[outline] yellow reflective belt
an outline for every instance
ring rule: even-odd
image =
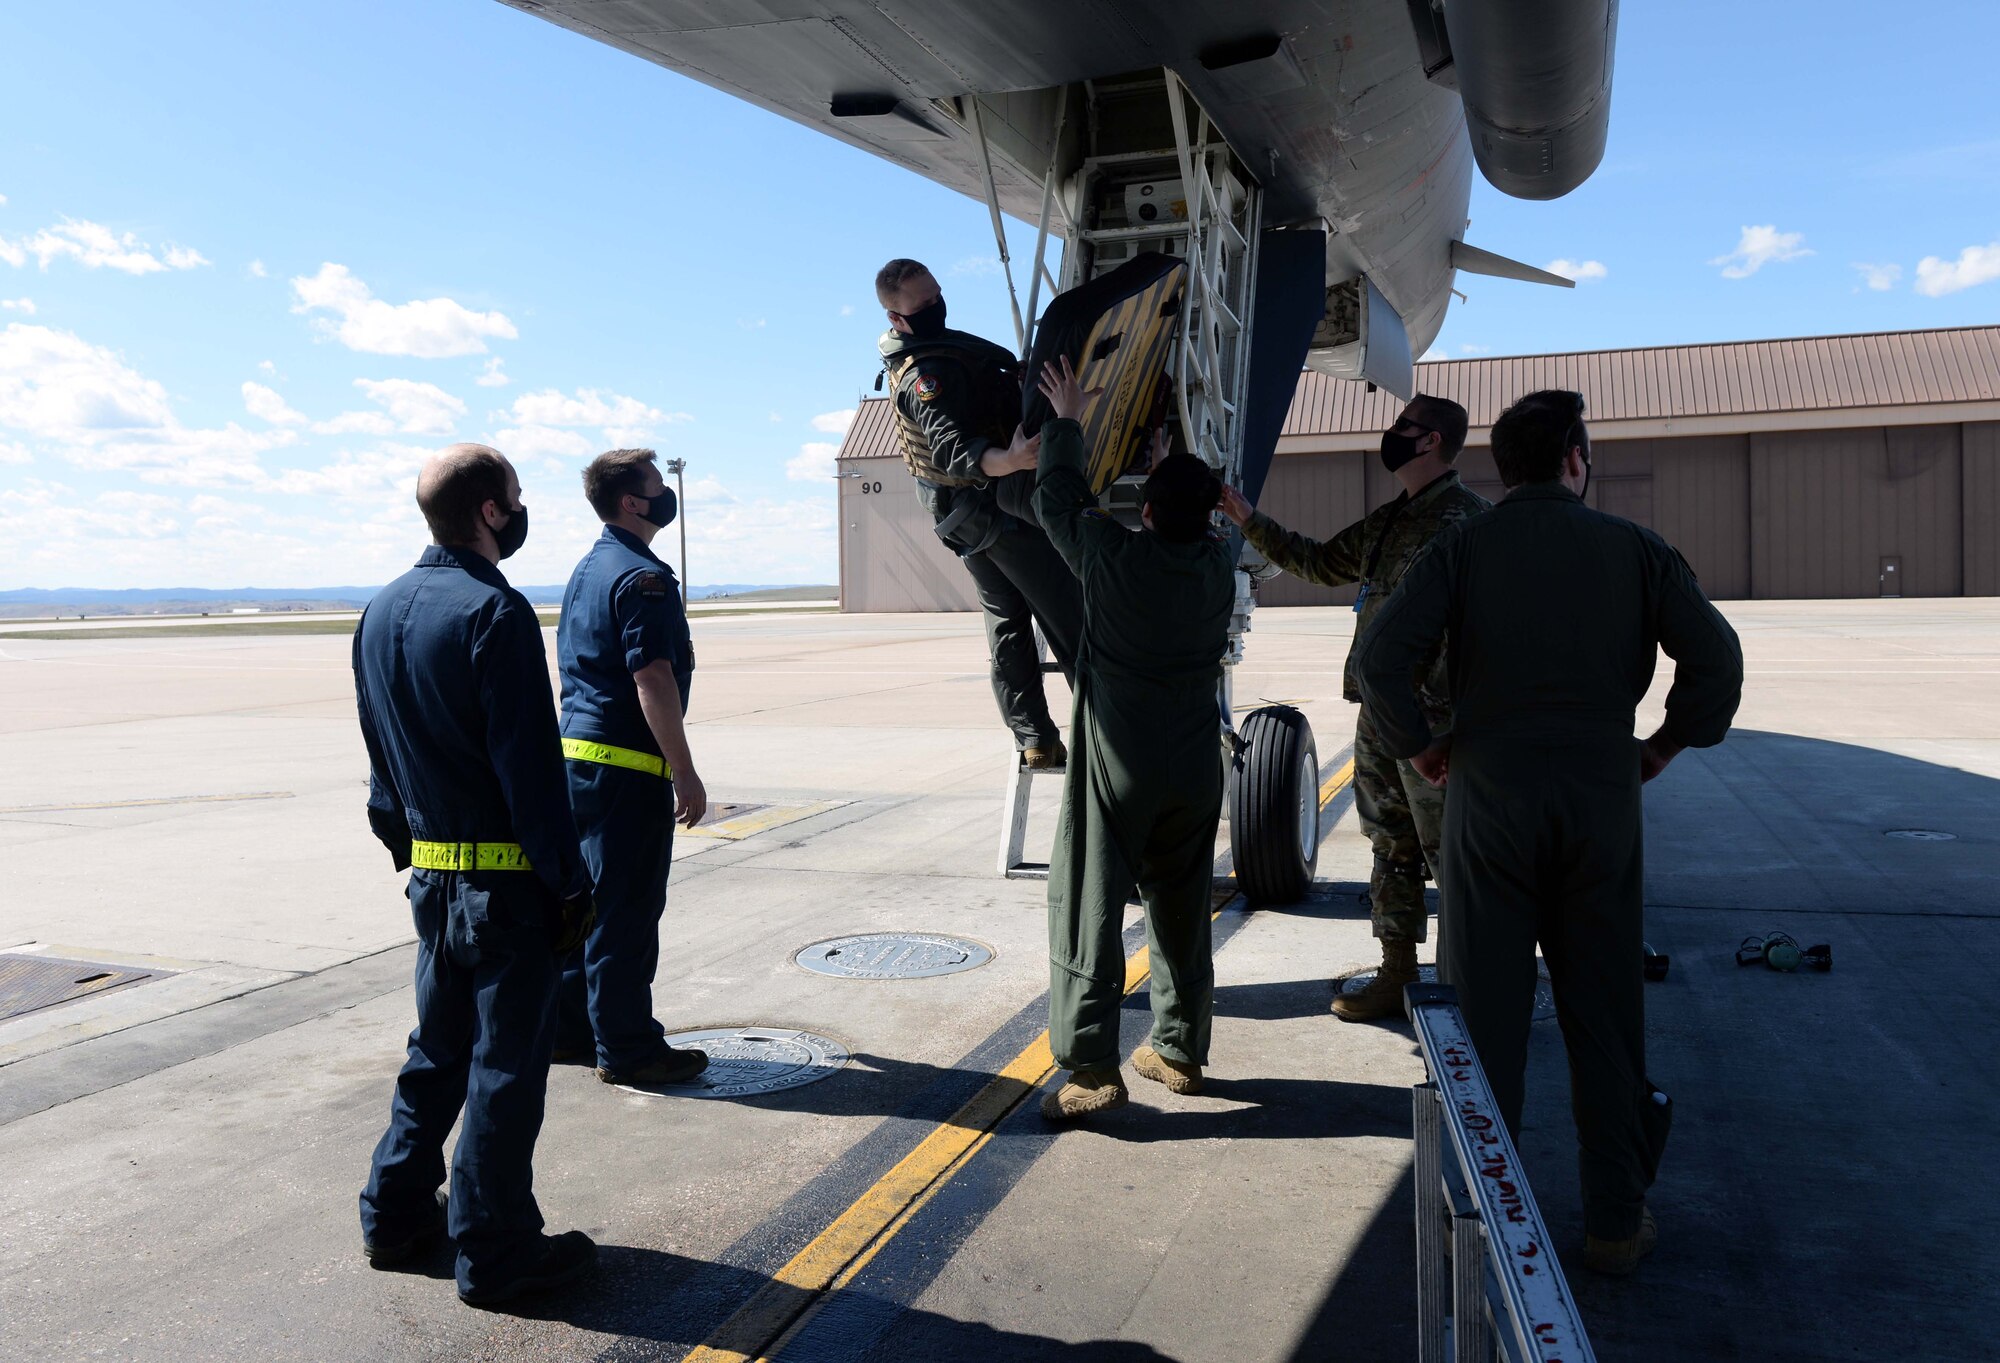
[[[582,739],[564,737],[561,742],[564,756],[570,759],[626,768],[671,779],[671,769],[662,757],[629,749]]]
[[[450,871],[528,871],[533,869],[520,844],[508,842],[438,842],[417,840],[412,842],[411,857],[413,866],[421,869]]]

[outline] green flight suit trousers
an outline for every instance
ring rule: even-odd
[[[1587,1234],[1612,1241],[1636,1234],[1671,1123],[1671,1106],[1655,1102],[1646,1074],[1643,984],[1643,825],[1637,745],[1628,735],[1582,735],[1565,743],[1493,738],[1469,743],[1461,733],[1453,745],[1442,838],[1442,896],[1452,909],[1440,919],[1444,979],[1457,989],[1463,1015],[1507,1127],[1518,1137],[1524,1098],[1526,1059],[1537,983],[1536,944],[1548,966],[1558,1019],[1568,1054]]]
[[[1076,700],[1069,763],[1049,883],[1050,983],[1050,1044],[1056,1063],[1069,1071],[1115,1069],[1120,1061],[1119,1016],[1124,990],[1123,917],[1135,883],[1146,908],[1154,1050],[1166,1058],[1199,1066],[1207,1063],[1213,1008],[1211,901],[1214,852],[1223,788],[1215,695],[1210,685],[1194,690],[1167,709],[1152,695],[1144,705],[1094,704],[1092,679],[1085,677]]]

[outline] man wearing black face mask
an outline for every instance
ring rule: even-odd
[[[686,1082],[706,1066],[704,1052],[668,1046],[651,1004],[676,819],[692,828],[706,811],[706,790],[696,773],[684,725],[694,666],[691,637],[673,571],[650,550],[651,541],[677,514],[675,493],[666,487],[652,450],[623,448],[598,456],[583,472],[584,493],[606,528],[577,566],[566,589],[558,631],[563,743],[572,808],[597,895],[599,919],[587,942],[566,961],[558,997],[557,1060],[594,1059],[601,1081],[649,1086]]]
[[[1489,503],[1463,486],[1453,465],[1463,445],[1469,421],[1462,406],[1442,398],[1418,395],[1381,439],[1381,459],[1403,488],[1397,497],[1323,543],[1291,532],[1255,510],[1232,488],[1226,488],[1221,509],[1273,565],[1328,587],[1360,582],[1355,637],[1357,641],[1416,556],[1441,530],[1487,509]],[[1382,745],[1367,706],[1359,714],[1353,752],[1356,808],[1375,853],[1370,885],[1372,929],[1381,943],[1383,966],[1365,989],[1337,994],[1331,1010],[1345,1021],[1369,1021],[1402,1016],[1401,988],[1417,979],[1416,948],[1427,936],[1424,878],[1436,879],[1444,799],[1407,761],[1398,762]],[[1421,674],[1424,710],[1436,725],[1448,730],[1450,701],[1440,653],[1425,661]],[[1343,683],[1345,698],[1360,703],[1351,649]]]
[[[544,1109],[558,959],[584,938],[593,916],[590,883],[563,788],[563,764],[540,624],[529,602],[507,584],[497,565],[526,540],[527,514],[512,465],[487,446],[461,444],[437,454],[420,474],[416,498],[435,540],[414,567],[370,601],[354,637],[353,662],[360,721],[370,764],[368,821],[399,869],[412,868],[407,893],[418,936],[415,991],[418,1019],[360,1206],[365,1256],[378,1269],[405,1262],[447,1228],[457,1243],[457,1286],[467,1303],[495,1303],[570,1280],[590,1267],[595,1247],[580,1231],[548,1237],[532,1191],[532,1159]],[[443,1145],[462,1108],[463,1124],[445,1197]]]
[[[971,572],[986,621],[996,702],[1027,767],[1061,767],[1067,756],[1046,700],[1032,628],[1038,621],[1057,661],[1072,684],[1083,613],[1080,585],[1041,529],[1009,514],[996,503],[993,484],[1009,474],[1036,468],[1040,438],[1021,431],[1022,394],[1018,363],[1011,353],[968,333],[945,328],[946,306],[937,282],[921,263],[898,258],[878,271],[875,290],[891,325],[878,344],[892,393],[899,446],[938,535]]]

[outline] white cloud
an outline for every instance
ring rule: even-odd
[[[766,327],[767,319],[760,317],[738,319],[737,324],[739,328],[748,331],[760,330]]]
[[[837,581],[836,498],[830,481],[816,496],[784,501],[767,499],[741,500],[705,479],[689,487],[684,512],[689,537],[688,566],[692,583],[739,582],[832,582]]]
[[[769,421],[773,423],[782,423],[784,419],[782,415],[776,411],[771,411],[768,415]]]
[[[545,425],[525,425],[495,431],[488,441],[511,458],[518,460],[542,456],[562,458],[576,458],[597,453],[597,447],[579,432]]]
[[[365,353],[437,358],[486,353],[488,338],[514,339],[519,335],[513,323],[501,312],[475,312],[444,296],[392,305],[374,297],[368,287],[343,265],[327,262],[314,277],[294,277],[291,282],[296,297],[295,314],[323,310],[338,314],[338,321],[318,317],[315,324],[351,349]]]
[[[1544,268],[1548,271],[1581,283],[1605,279],[1608,273],[1607,266],[1596,260],[1575,261],[1568,258],[1561,258],[1548,263]]]
[[[258,362],[257,368],[262,372],[268,374],[276,374],[276,367],[273,361],[267,359]]]
[[[68,258],[89,269],[106,268],[136,276],[172,270],[186,270],[211,263],[193,249],[174,246],[162,247],[162,255],[154,255],[154,248],[129,232],[121,234],[95,222],[65,219],[62,223],[10,242],[0,238],[0,258],[15,266],[24,265],[26,256],[33,255],[45,272],[55,260]]]
[[[325,435],[360,434],[384,436],[394,433],[396,426],[389,416],[376,411],[347,411],[327,421],[313,423],[314,433]]]
[[[1935,257],[1926,257],[1918,263],[1914,287],[1917,292],[1929,297],[1940,297],[2000,278],[2000,240],[1984,246],[1967,246],[1954,262]]]
[[[856,310],[852,304],[843,304],[839,310],[839,315],[843,317],[852,316]]]
[[[1419,357],[1419,362],[1435,362],[1451,359],[1449,352],[1441,346],[1433,345]]]
[[[15,311],[30,316],[35,315],[39,309],[31,298],[23,297],[16,299],[0,299],[0,310]]]
[[[1488,354],[1492,351],[1490,346],[1467,343],[1459,347],[1461,354],[1467,356],[1479,356]]]
[[[32,456],[26,445],[0,439],[0,464],[26,464],[32,462]]]
[[[503,358],[498,356],[493,356],[487,360],[481,373],[473,381],[480,387],[497,387],[509,385],[511,378],[503,372]]]
[[[261,384],[247,381],[240,386],[245,407],[250,414],[274,425],[286,426],[306,424],[307,419],[303,414],[290,407],[278,392]]]
[[[1902,277],[1903,270],[1900,264],[1878,264],[1855,262],[1852,266],[1861,276],[1866,287],[1873,291],[1891,291]]]
[[[131,471],[149,482],[195,485],[254,485],[264,477],[260,455],[297,442],[297,433],[290,430],[250,431],[233,422],[218,428],[190,428],[179,422],[163,386],[131,369],[115,352],[92,344],[68,332],[17,322],[0,331],[0,430],[17,433],[80,467]]]
[[[635,398],[594,389],[579,389],[571,396],[554,389],[548,389],[518,396],[506,411],[515,422],[555,426],[630,426],[667,421],[667,414]]]
[[[262,259],[253,259],[248,263],[247,272],[251,277],[260,279],[268,277],[268,271]]]
[[[401,488],[414,495],[415,477],[432,451],[426,447],[387,442],[375,449],[359,452],[343,451],[331,462],[314,468],[286,470],[270,478],[264,490],[286,494],[358,498],[383,496]]]
[[[818,414],[810,419],[810,424],[814,430],[832,434],[844,434],[851,424],[856,415],[856,409],[849,408]]]
[[[830,442],[807,442],[800,447],[800,452],[786,464],[787,479],[802,481],[809,481],[830,478],[836,470],[835,461],[839,446]]]
[[[6,206],[8,200],[6,195],[0,193],[0,207]]]
[[[999,275],[1002,271],[1002,265],[997,256],[976,255],[962,258],[947,269],[946,274],[951,277],[986,277]]]
[[[402,379],[375,380],[357,379],[355,383],[370,399],[387,410],[399,430],[405,433],[448,437],[453,432],[458,418],[465,415],[466,407],[463,401],[432,384]]]
[[[1780,233],[1774,225],[1746,226],[1741,227],[1739,242],[1733,252],[1708,260],[1709,264],[1723,267],[1721,271],[1723,277],[1733,279],[1748,278],[1767,264],[1787,262],[1813,254],[1811,250],[1802,246],[1803,234],[1796,232]]]

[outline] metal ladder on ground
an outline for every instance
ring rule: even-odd
[[[1413,1088],[1419,1363],[1488,1363],[1497,1357],[1512,1363],[1594,1363],[1596,1358],[1544,1223],[1450,987],[1415,983],[1403,992],[1430,1078]]]

